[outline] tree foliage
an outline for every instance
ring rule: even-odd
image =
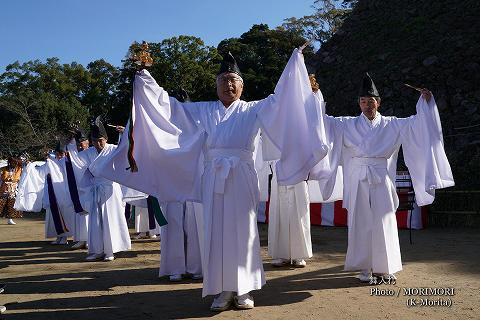
[[[6,71],[0,77],[0,113],[2,120],[0,124],[0,135],[2,142],[0,146],[0,151],[3,156],[18,153],[24,151],[37,152],[42,149],[53,146],[55,138],[63,134],[65,128],[76,122],[86,124],[88,114],[87,110],[83,108],[80,100],[84,96],[87,70],[82,66],[76,63],[60,65],[57,58],[49,58],[44,64],[37,60],[21,64],[17,62],[7,66]]]
[[[300,18],[292,17],[284,20],[282,25],[285,29],[294,31],[306,38],[318,41],[322,44],[331,38],[338,30],[347,16],[351,11],[357,0],[315,0],[312,7],[315,12],[311,15],[307,15]]]
[[[92,119],[99,115],[109,123],[124,125],[129,117],[132,100],[132,84],[136,67],[129,57],[133,50],[131,46],[127,51],[127,57],[119,69],[103,60],[93,61],[85,67],[78,63],[60,64],[58,58],[50,58],[43,62],[36,60],[21,64],[16,62],[7,66],[6,71],[0,76],[0,158],[26,151],[35,157],[39,157],[44,149],[53,147],[57,138],[65,137],[72,125],[78,125],[86,129]],[[222,55],[230,51],[235,56],[242,71],[245,83],[243,100],[254,100],[263,98],[274,91],[275,86],[294,48],[306,42],[303,36],[294,30],[283,28],[269,29],[267,25],[256,25],[238,38],[232,38],[222,41],[217,48],[207,45],[199,38],[191,36],[179,36],[149,44],[154,61],[149,70],[159,84],[175,97],[182,89],[187,91],[192,101],[217,100],[215,81]],[[307,57],[313,54],[312,47],[308,47],[303,51]]]
[[[179,36],[166,39],[158,43],[149,43],[151,56],[153,57],[153,65],[148,69],[159,85],[163,87],[169,94],[176,97],[182,88],[188,93],[192,101],[200,101],[216,99],[215,83],[216,71],[218,67],[218,62],[221,58],[218,54],[216,48],[205,45],[203,41],[199,38],[191,36]],[[136,44],[132,44],[129,48],[122,66],[119,70],[116,103],[107,117],[113,122],[120,124],[125,123],[129,116],[131,110],[132,92],[132,84],[137,67],[130,58],[134,52],[134,48]]]
[[[166,90],[175,94],[182,88],[186,90],[193,101],[202,101],[216,99],[215,81],[218,62],[221,59],[215,47],[206,46],[201,39],[191,36],[180,36],[164,40],[160,43],[152,45],[152,55],[156,63],[152,66],[151,72],[154,77]]]

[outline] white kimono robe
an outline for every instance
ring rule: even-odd
[[[168,223],[161,228],[162,232],[162,238],[160,244],[161,250],[159,276],[189,274],[195,275],[202,274],[202,259],[201,242],[203,225],[202,212],[202,205],[198,203],[188,202],[169,202],[162,205],[162,210]]]
[[[84,209],[88,210],[89,214],[88,236],[89,254],[103,254],[110,256],[117,252],[129,250],[131,248],[131,244],[128,227],[125,217],[125,205],[122,200],[123,194],[119,184],[101,177],[91,174],[91,172],[95,172],[96,160],[109,157],[116,148],[115,145],[107,144],[99,154],[93,146],[77,154],[87,168],[80,184],[83,191],[83,201],[82,205]]]
[[[59,160],[49,160],[50,165],[53,169],[52,182],[54,182],[55,193],[59,207],[65,220],[69,233],[60,235],[57,235],[55,229],[50,210],[45,185],[45,181],[46,171],[51,172],[52,170],[48,169],[48,165],[43,162],[37,162],[29,163],[23,173],[18,188],[18,193],[15,205],[18,209],[16,210],[39,212],[43,205],[46,209],[45,232],[46,238],[50,238],[58,236],[69,236],[73,235],[74,241],[87,241],[88,237],[86,222],[89,216],[75,213],[69,191],[65,165],[65,159]],[[77,177],[77,184],[81,177]]]
[[[62,236],[69,237],[73,235],[74,217],[73,207],[70,200],[70,194],[65,181],[64,159],[59,160],[53,159],[49,159],[45,162],[36,162],[28,164],[20,181],[18,187],[18,195],[14,206],[17,210],[37,212],[41,210],[42,207],[46,209],[45,224],[45,238],[54,238],[58,236]],[[62,217],[64,224],[68,231],[60,234],[57,234],[51,213],[46,180],[47,174],[50,174],[58,208]]]
[[[343,164],[343,205],[348,211],[348,246],[345,266],[345,270],[372,270],[376,273],[386,273],[391,274],[401,270],[402,266],[395,213],[398,206],[398,200],[395,184],[397,154],[401,144],[406,164],[409,169],[415,191],[416,202],[419,206],[431,204],[434,199],[435,189],[447,188],[454,185],[451,169],[444,151],[441,125],[436,104],[433,97],[428,104],[421,96],[416,106],[417,114],[408,118],[385,117],[378,113],[373,121],[368,120],[363,114],[357,117],[323,117],[325,128],[324,138],[329,147],[329,154],[312,170],[310,178],[319,180],[323,198],[329,198],[334,188],[338,166]]]
[[[50,209],[45,178],[48,170],[47,163],[38,161],[38,162],[29,163],[24,171],[18,185],[18,191],[14,207],[17,210],[33,212],[40,212],[44,208],[46,209],[45,222],[45,239],[54,238],[58,236],[70,236],[72,233],[66,233],[58,235],[56,231]],[[62,199],[57,196],[57,201]],[[61,207],[59,203],[59,210]]]
[[[295,50],[278,83],[274,95],[256,102],[235,101],[226,109],[221,102],[181,103],[170,97],[145,70],[137,74],[134,85],[133,136],[135,140],[133,154],[138,166],[138,172],[132,173],[125,170],[128,166],[127,159],[128,140],[123,138],[111,160],[99,168],[99,174],[132,188],[156,196],[161,202],[193,200],[203,202],[204,224],[203,295],[213,295],[226,291],[233,291],[241,295],[260,288],[265,284],[265,278],[260,253],[260,244],[256,221],[256,213],[259,196],[258,182],[253,163],[254,140],[260,127],[281,152],[280,161],[277,167],[277,176],[281,184],[293,184],[305,179],[309,171],[325,154],[326,150],[319,140],[304,138],[310,135],[311,124],[305,113],[304,104],[314,102],[302,54]],[[202,154],[204,158],[203,168],[198,167]]]
[[[28,163],[26,167],[23,171],[17,188],[17,193],[14,208],[19,211],[36,212],[40,212],[42,208],[45,179],[45,175],[43,171],[44,170],[39,168],[46,163],[42,161],[38,161],[36,162]]]
[[[303,181],[291,186],[284,186],[278,185],[275,172],[271,183],[271,192],[269,206],[268,241],[268,253],[274,259],[284,259],[288,260],[303,259],[309,258],[313,256],[310,228],[310,203],[307,182]]]
[[[67,150],[69,153],[77,187],[81,203],[81,193],[80,182],[83,176],[86,166],[78,166],[83,162],[79,160],[77,148],[75,140],[72,140],[67,146]],[[74,222],[73,235],[74,241],[88,241],[88,221],[89,217],[87,209],[83,208],[85,212],[79,213],[75,213],[74,216],[75,217]]]
[[[304,259],[309,258],[313,256],[312,250],[310,216],[310,206],[309,187],[306,181],[302,181],[294,185],[284,186],[278,184],[275,170],[273,170],[269,207],[268,240],[268,253],[274,259],[283,259],[287,260]],[[306,111],[309,117],[314,117],[323,114],[324,110],[317,110],[318,105],[306,105]],[[267,154],[272,154],[271,148],[271,143],[267,138],[262,138],[260,143]],[[323,95],[319,89],[315,94],[320,101],[323,102]],[[323,122],[319,122],[317,130],[323,129]],[[268,161],[269,165],[275,167],[277,162]],[[268,187],[268,176],[267,183],[260,183],[262,190],[262,185]],[[311,185],[315,183],[312,180]]]
[[[43,205],[46,210],[45,225],[45,232],[46,238],[63,237],[69,237],[73,236],[75,216],[75,212],[71,201],[67,183],[66,180],[65,163],[65,159],[63,158],[59,160],[55,159],[47,159],[44,169],[45,181],[47,174],[51,174],[52,183],[57,202],[58,208],[63,218],[63,220],[68,231],[61,234],[57,234],[50,208],[47,186],[45,182],[44,200]]]

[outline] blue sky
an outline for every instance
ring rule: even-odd
[[[249,0],[229,1],[209,0],[205,1],[181,0],[170,1],[138,0],[127,1],[123,0],[2,0],[0,4],[0,73],[5,70],[6,65],[17,60],[21,62],[37,59],[44,61],[47,57],[58,57],[62,63],[78,62],[85,65],[94,60],[102,58],[115,65],[120,65],[131,42],[144,40],[156,43],[168,37],[183,35],[193,35],[201,38],[209,45],[215,46],[224,38],[237,37],[249,30],[253,24],[266,23],[272,28],[281,24],[285,18],[302,16],[313,13],[313,0]]]

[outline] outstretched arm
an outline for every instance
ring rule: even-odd
[[[407,167],[408,166],[415,190],[416,200],[418,205],[424,205],[431,204],[434,199],[436,189],[446,188],[454,185],[454,181],[451,169],[445,152],[443,139],[442,128],[436,103],[430,91],[426,89],[422,89],[421,94],[416,106],[417,114],[406,119],[398,119],[404,122],[400,132],[404,156]]]
[[[274,94],[258,102],[257,109],[257,117],[264,133],[280,152],[280,159],[276,166],[276,171],[279,184],[284,185],[292,185],[306,179],[311,168],[326,155],[326,150],[315,130],[315,122],[308,114],[309,110],[314,109],[315,97],[311,90],[310,83],[301,50],[295,49],[284,70],[276,86]]]
[[[97,168],[100,175],[110,180],[115,181],[123,185],[156,197],[162,201],[180,201],[188,199],[197,200],[198,195],[195,187],[200,179],[197,164],[204,144],[205,134],[197,125],[195,120],[182,104],[175,99],[169,97],[168,93],[158,85],[148,71],[143,70],[136,74],[134,85],[133,104],[130,124],[124,132],[130,139],[122,139],[118,147],[107,161]],[[132,162],[136,164],[138,171],[133,172],[125,169],[132,166]]]

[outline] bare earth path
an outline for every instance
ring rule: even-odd
[[[408,243],[408,231],[402,230],[400,236],[404,270],[398,274],[397,284],[373,286],[362,284],[355,278],[356,274],[342,271],[345,256],[347,233],[345,228],[312,227],[314,255],[305,269],[274,269],[269,264],[270,260],[266,253],[266,225],[259,225],[262,241],[262,251],[267,278],[267,284],[262,291],[254,292],[256,308],[248,311],[230,310],[219,314],[208,311],[212,298],[201,299],[201,283],[188,280],[177,284],[171,284],[165,279],[157,279],[160,254],[158,241],[144,240],[134,241],[132,251],[119,254],[114,262],[84,262],[85,251],[70,251],[67,246],[53,246],[43,239],[44,225],[40,215],[30,214],[15,226],[7,226],[4,220],[0,220],[0,283],[7,283],[6,292],[0,296],[0,304],[5,304],[9,310],[0,319],[49,319],[87,320],[94,319],[194,319],[201,318],[234,319],[458,319],[480,319],[480,234],[478,229],[429,229],[413,232],[414,245]],[[454,288],[454,296],[404,296],[404,289],[419,288]],[[427,298],[430,303],[434,301],[452,302],[451,306],[420,306],[421,300]],[[409,298],[416,298],[417,306],[406,307]],[[393,293],[395,296],[371,295],[372,289],[378,293]]]

